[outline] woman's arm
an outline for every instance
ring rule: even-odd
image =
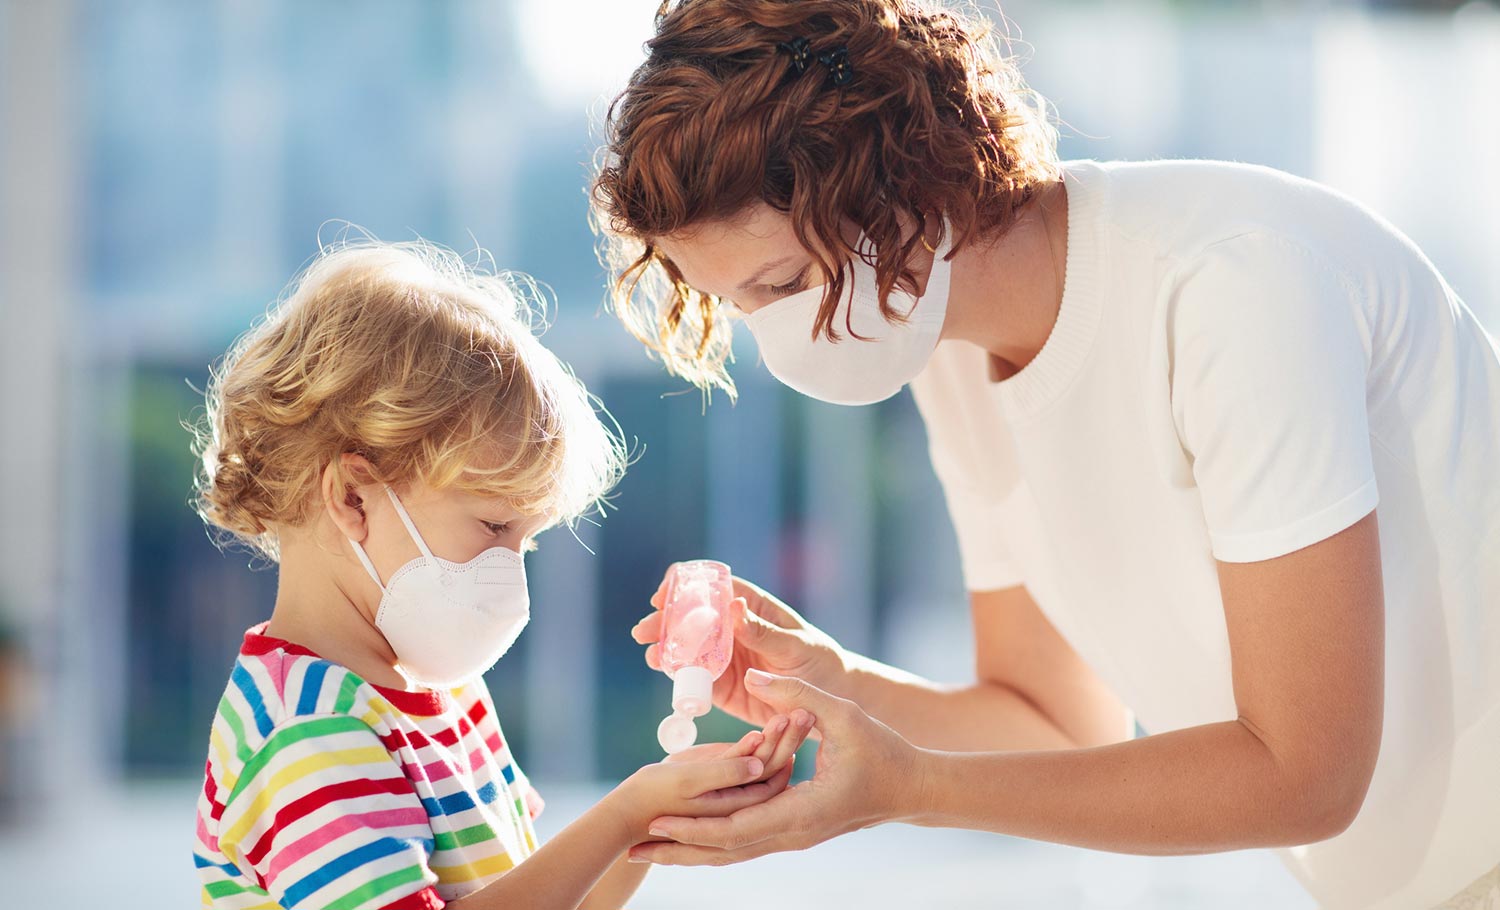
[[[681,843],[638,845],[631,852],[662,864],[732,863],[779,850],[801,849],[845,832],[887,820],[970,828],[1129,853],[1190,853],[1307,843],[1336,835],[1351,823],[1362,804],[1378,756],[1383,712],[1384,612],[1377,524],[1373,513],[1336,535],[1294,553],[1257,563],[1220,565],[1238,718],[1097,748],[1048,752],[965,754],[918,749],[855,706],[794,679],[768,677],[752,690],[781,711],[802,705],[817,714],[823,735],[816,786],[796,786],[772,800],[719,819],[659,818],[650,828]]]
[[[970,594],[975,646],[976,682],[960,685],[936,683],[859,655],[849,654],[843,691],[830,690],[855,702],[916,745],[931,749],[965,752],[1063,749],[1103,745],[1131,738],[1134,717],[1055,630],[1024,587]]]
[[[913,822],[979,828],[1121,852],[1188,853],[1309,843],[1337,835],[1352,822],[1362,803],[1378,756],[1383,712],[1384,616],[1377,524],[1374,512],[1352,527],[1318,544],[1279,558],[1251,564],[1222,563],[1219,570],[1231,649],[1238,718],[1118,745],[1057,755],[922,755],[928,792]]]
[[[1058,634],[1023,587],[971,594],[978,681],[967,685],[939,684],[846,650],[775,597],[752,583],[736,578],[736,633],[731,665],[714,686],[714,705],[752,724],[764,723],[773,710],[744,690],[744,675],[751,668],[802,679],[821,689],[853,701],[921,746],[959,751],[1049,749],[1097,745],[1129,738],[1134,724],[1129,713]],[[631,630],[636,640],[647,646],[646,662],[659,669],[659,639],[663,588],[650,599],[654,609]]]

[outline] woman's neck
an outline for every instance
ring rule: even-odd
[[[346,541],[315,540],[313,533],[298,534],[283,535],[276,602],[265,634],[301,645],[347,668],[370,683],[400,690],[417,690],[396,668],[396,655],[374,624],[374,608],[362,606],[348,577],[364,571],[352,556],[333,548],[341,544],[346,552],[350,544]]]
[[[968,246],[954,258],[948,313],[942,337],[965,340],[989,352],[1000,380],[1022,370],[1043,348],[1060,312],[1066,272],[1068,210],[1065,186],[1059,181],[1045,186],[1023,209],[1017,221],[997,238]]]

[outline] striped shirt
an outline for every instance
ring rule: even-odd
[[[536,850],[527,783],[505,744],[487,688],[480,679],[449,691],[403,691],[377,686],[295,644],[264,635],[265,624],[249,629],[213,722],[203,791],[198,802],[195,862],[202,881],[202,906],[227,910],[280,907],[337,910],[384,908],[435,910],[498,877]]]

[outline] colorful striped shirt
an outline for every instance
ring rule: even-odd
[[[298,645],[266,636],[263,625],[249,629],[214,719],[203,791],[198,802],[195,862],[202,881],[202,906],[230,910],[283,907],[340,910],[387,908],[434,910],[498,877],[536,850],[528,783],[512,759],[482,679],[449,691],[404,691],[377,686]]]

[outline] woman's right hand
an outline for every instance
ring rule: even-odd
[[[833,639],[806,621],[787,605],[752,583],[735,576],[734,647],[730,665],[713,686],[714,705],[751,725],[762,726],[777,712],[746,692],[744,686],[745,670],[754,668],[777,675],[801,678],[823,690],[840,695],[846,694],[847,655]],[[645,657],[650,668],[660,670],[660,638],[666,576],[650,601],[654,609],[631,630],[636,642],[648,645]]]

